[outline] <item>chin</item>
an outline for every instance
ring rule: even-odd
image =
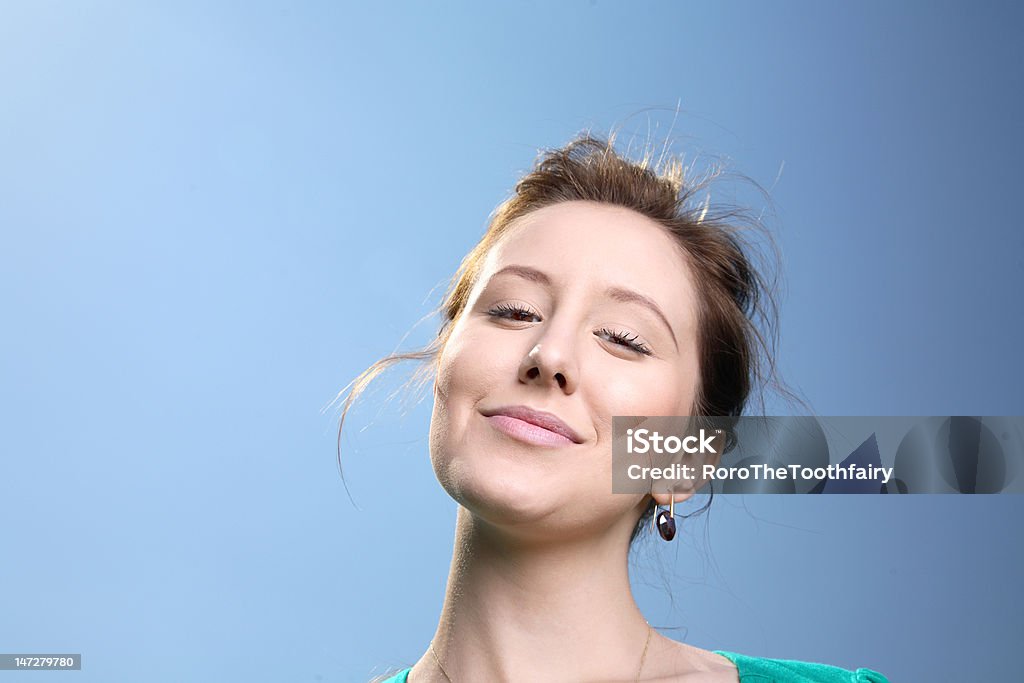
[[[551,518],[565,503],[565,496],[560,494],[551,473],[521,461],[468,457],[454,457],[442,466],[438,478],[449,495],[469,511],[493,524],[503,526],[531,525]]]

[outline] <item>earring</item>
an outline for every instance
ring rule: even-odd
[[[672,541],[676,533],[676,523],[674,517],[674,493],[670,499],[670,506],[668,511],[661,509],[652,519],[652,526],[656,528],[662,538],[666,541]]]

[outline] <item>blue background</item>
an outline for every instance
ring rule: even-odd
[[[594,3],[207,3],[5,2],[0,5],[0,330],[1,652],[82,652],[83,672],[33,674],[33,681],[360,681],[421,656],[436,626],[451,550],[455,505],[434,481],[426,450],[431,401],[384,401],[413,372],[410,364],[387,374],[352,412],[342,444],[346,478],[358,508],[348,500],[335,461],[336,393],[376,358],[425,344],[437,328],[430,314],[452,272],[539,148],[562,145],[578,131],[621,125],[634,150],[671,129],[683,152],[717,155],[772,191],[773,225],[785,262],[780,370],[821,415],[1024,415],[1022,339],[1022,9],[1010,3]],[[645,544],[637,556],[636,596],[652,623],[698,647],[875,668],[897,681],[1007,680],[1023,633],[1021,497],[752,497],[717,498],[709,515],[685,523],[678,544]]]

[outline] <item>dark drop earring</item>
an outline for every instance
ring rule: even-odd
[[[661,537],[666,541],[672,541],[676,533],[676,523],[674,517],[674,493],[670,499],[669,511],[662,509],[656,513],[653,519],[653,526],[656,527]],[[659,508],[656,503],[656,510]]]

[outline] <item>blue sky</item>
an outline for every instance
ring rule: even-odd
[[[599,3],[5,2],[0,7],[0,282],[6,312],[0,343],[0,412],[4,433],[0,494],[6,544],[0,582],[8,587],[0,620],[0,652],[82,652],[81,681],[149,680],[358,681],[421,656],[436,624],[450,554],[455,505],[434,481],[426,447],[431,405],[382,401],[413,368],[391,371],[351,415],[353,428],[343,442],[351,505],[335,465],[335,414],[321,410],[359,371],[396,348],[413,349],[429,340],[435,321],[412,327],[438,303],[444,284],[540,148],[564,144],[578,131],[622,126],[622,141],[671,132],[687,158],[720,159],[770,190],[769,222],[784,256],[780,368],[817,412],[828,415],[1022,415],[1024,240],[1020,216],[1022,11],[1012,3]],[[877,668],[896,680],[997,679],[1012,669],[992,653],[1009,651],[1022,629],[1020,498],[797,499],[764,496],[724,500],[673,550],[653,548],[642,557],[655,578],[636,582],[637,598],[654,622],[684,626],[665,633],[702,647]],[[738,186],[736,200],[766,209],[757,194]]]

